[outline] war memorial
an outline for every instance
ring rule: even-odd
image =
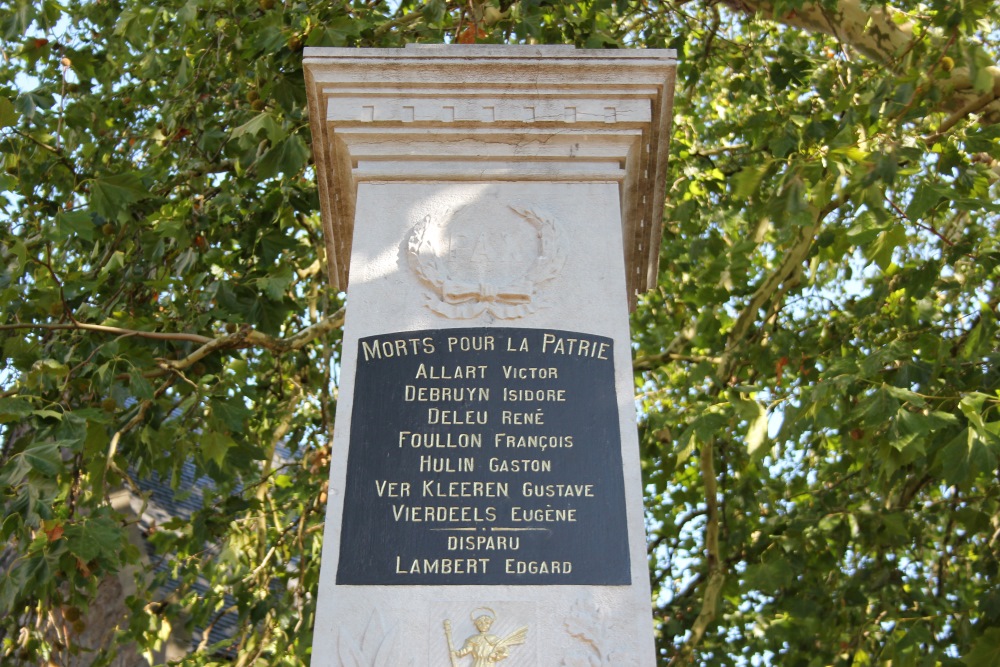
[[[312,665],[327,666],[403,667],[633,665],[655,665],[628,317],[637,295],[655,285],[675,63],[672,50],[594,51],[561,46],[435,46],[394,49],[307,48],[304,58],[331,285],[349,294]]]

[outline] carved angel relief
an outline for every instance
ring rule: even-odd
[[[607,614],[600,608],[579,599],[573,606],[564,624],[568,633],[579,641],[577,645],[561,663],[561,667],[617,667],[636,664],[635,657],[620,629],[613,628]]]
[[[357,637],[348,630],[341,628],[338,644],[338,656],[343,667],[399,667],[403,665],[413,667],[413,660],[404,654],[400,656],[396,640],[396,628],[387,627],[377,609],[372,614],[366,627],[361,636]]]
[[[445,221],[427,216],[413,228],[408,241],[408,259],[411,267],[422,282],[433,291],[427,295],[429,308],[442,316],[454,319],[470,319],[487,312],[501,319],[514,319],[533,313],[545,304],[539,293],[539,285],[556,277],[565,262],[557,226],[551,217],[531,208],[512,206],[507,207],[514,213],[513,220],[485,219],[470,207],[462,208]]]

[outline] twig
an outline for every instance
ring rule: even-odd
[[[60,162],[73,174],[74,178],[78,180],[78,175],[75,169],[75,165],[69,159],[61,148],[49,145],[29,134],[13,128],[13,131],[21,137],[30,141],[41,148],[56,155]]]
[[[759,309],[772,298],[782,283],[793,275],[807,256],[818,225],[810,225],[800,229],[798,237],[790,249],[786,252],[783,262],[774,273],[757,288],[747,306],[742,310],[729,334],[721,367],[728,367],[732,360],[735,349],[740,341],[746,337]],[[724,381],[729,372],[721,373],[720,380]]]
[[[932,233],[949,246],[954,246],[955,242],[949,239],[934,227],[909,218],[896,202],[889,197],[888,192],[884,196],[886,200],[890,205],[902,219],[907,221],[919,228]]]
[[[286,402],[287,410],[281,415],[272,435],[266,458],[262,463],[261,472],[261,483],[256,490],[255,497],[262,506],[267,498],[270,485],[266,483],[270,477],[277,448],[291,429],[296,406],[302,394],[302,387],[296,381],[293,392]],[[265,512],[262,508],[257,519],[257,529],[259,542],[258,549],[258,554],[265,548],[267,539],[266,522]],[[257,576],[274,552],[277,545],[273,545],[269,553],[264,556],[259,567],[243,580],[246,581]],[[280,360],[278,364],[280,368]]]
[[[70,66],[66,63],[71,62],[64,56],[61,60],[62,69],[60,95],[59,106],[55,138],[56,147],[61,153],[62,147],[61,135],[63,130],[65,117],[66,83],[66,76]]]
[[[673,353],[660,353],[653,355],[648,355],[636,358],[633,362],[633,371],[640,371],[652,370],[667,363],[676,361],[694,363],[705,363],[720,364],[723,358],[701,355],[689,355]]]
[[[406,26],[417,21],[423,17],[423,10],[416,10],[391,20],[381,25],[373,31],[373,38],[376,40],[390,31],[395,28]]]
[[[737,143],[739,144],[726,145],[722,145],[715,148],[691,151],[691,156],[704,157],[710,157],[733,152],[745,149],[750,148],[750,144],[744,143]]]
[[[51,243],[45,243],[45,251],[46,259],[44,262],[34,257],[33,260],[45,267],[58,288],[61,302],[66,313],[72,320],[71,310],[67,302],[64,291],[62,282],[52,266],[51,253]]]
[[[216,339],[196,334],[184,333],[168,333],[152,332],[73,321],[69,323],[21,323],[0,325],[0,330],[31,329],[54,330],[81,330],[98,332],[121,336],[134,336],[158,340],[181,341],[199,343],[207,343]]]
[[[210,640],[210,635],[216,624],[227,614],[238,609],[238,605],[231,605],[220,610],[207,626],[203,630],[202,638],[195,652],[200,652],[206,649]]]
[[[102,343],[95,346],[88,357],[72,368],[67,374],[67,378],[64,384],[64,393],[70,380],[76,372],[91,362],[95,355],[103,348],[106,343]],[[134,334],[124,334],[115,339],[116,341],[136,335]]]
[[[173,382],[173,379],[168,379],[155,391],[153,399],[144,400],[140,404],[137,413],[120,429],[114,433],[109,443],[106,465],[106,470],[115,467],[114,459],[121,436],[144,421],[146,414],[156,398],[159,398]]]

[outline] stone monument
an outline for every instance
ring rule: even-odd
[[[349,293],[312,664],[316,667],[614,667],[655,665],[628,314],[638,293],[655,286],[675,64],[673,50],[580,50],[566,46],[434,46],[393,49],[307,48],[304,61],[331,284]]]

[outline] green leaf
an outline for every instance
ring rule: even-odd
[[[69,367],[65,364],[58,361],[55,359],[47,358],[35,362],[32,367],[32,371],[37,371],[44,375],[59,378],[65,377],[69,372]]]
[[[133,369],[129,374],[129,387],[134,397],[141,400],[148,400],[154,398],[154,391],[149,381],[144,376],[140,369]]]
[[[899,402],[884,388],[879,388],[859,406],[859,411],[867,425],[880,425],[884,423],[894,415],[899,407]]]
[[[927,416],[932,428],[943,428],[947,426],[957,426],[960,422],[958,418],[953,414],[949,412],[937,411],[932,411]]]
[[[33,119],[36,112],[37,106],[34,97],[29,94],[23,93],[17,97],[14,106],[16,111],[15,112],[28,119],[29,121]]]
[[[893,386],[883,383],[882,387],[887,391],[889,395],[901,401],[909,403],[917,407],[925,407],[926,401],[923,397],[916,393],[907,389]]]
[[[61,446],[72,452],[76,452],[81,451],[88,432],[88,422],[87,417],[83,414],[85,410],[74,412],[66,411],[56,430],[56,435]]]
[[[258,163],[258,176],[263,179],[269,179],[280,173],[290,176],[298,173],[309,159],[310,152],[302,138],[297,135],[292,135],[284,140],[277,143],[263,155]]]
[[[264,131],[268,139],[272,144],[276,144],[287,136],[271,112],[263,112],[233,130],[231,134],[232,138],[238,138],[243,136],[256,137],[260,132]]]
[[[0,574],[0,615],[9,615],[15,612],[14,605],[22,587],[21,576],[21,568],[14,567],[4,569]]]
[[[867,162],[871,154],[854,145],[836,149],[832,153],[844,155],[854,162],[860,164]]]
[[[82,561],[86,563],[102,557],[115,561],[119,560],[124,534],[123,528],[108,516],[99,516],[95,518],[86,518],[78,523],[67,524],[64,531],[64,537],[67,541],[67,549]]]
[[[723,411],[721,404],[716,404],[709,407],[700,414],[689,426],[690,432],[686,431],[681,435],[680,440],[682,442],[693,434],[702,442],[707,442],[716,435],[720,430],[726,426],[727,418]]]
[[[747,199],[756,194],[764,176],[769,169],[769,165],[765,164],[763,165],[749,165],[740,170],[733,178],[733,196],[738,199]]]
[[[208,433],[203,434],[201,441],[203,454],[206,458],[215,462],[218,466],[222,467],[224,462],[227,451],[236,444],[231,437],[219,432],[213,431]]]
[[[189,235],[184,221],[177,219],[162,219],[157,221],[154,227],[154,231],[158,236],[176,239],[186,244],[189,240]]]
[[[977,93],[985,93],[994,89],[994,79],[992,71],[986,67],[981,67],[975,76],[974,87]]]
[[[757,460],[761,458],[767,453],[768,449],[764,446],[767,442],[768,424],[768,413],[764,406],[755,400],[737,398],[732,401],[738,412],[748,423],[746,441],[749,453],[752,459]]]
[[[101,270],[100,275],[103,279],[113,274],[115,271],[124,267],[125,259],[125,254],[121,251],[115,251],[110,257],[105,265]]]
[[[62,466],[62,461],[59,450],[59,444],[55,442],[34,443],[24,451],[23,456],[30,466],[36,471],[43,475],[51,477],[56,475]]]
[[[963,360],[970,360],[976,357],[979,353],[980,349],[984,342],[991,345],[993,341],[983,340],[986,339],[984,323],[981,321],[976,323],[968,333],[961,347],[960,355]]]
[[[907,237],[905,228],[901,225],[894,225],[889,229],[878,234],[874,242],[869,245],[865,250],[865,256],[884,270],[888,268],[892,261],[893,254],[896,248],[901,246],[907,243]]]
[[[78,237],[89,242],[94,240],[96,231],[91,212],[84,210],[77,210],[73,211],[61,211],[57,213],[55,230],[52,236],[53,240],[60,241],[74,237]]]
[[[965,428],[941,450],[942,468],[945,480],[950,484],[965,485],[971,480],[981,474],[989,473],[996,466],[998,458],[997,452],[990,447],[986,437],[974,428]]]
[[[10,281],[15,281],[21,277],[27,267],[27,248],[21,239],[16,237],[9,241],[8,249],[16,260],[16,264],[8,264],[8,268],[10,272],[9,277]]]
[[[977,392],[973,392],[962,397],[959,403],[959,408],[973,427],[979,432],[983,432],[985,428],[982,413],[984,403],[989,398],[987,395]]]
[[[20,398],[11,398],[0,398],[0,423],[7,423],[20,420],[32,413],[32,405],[27,401]]]
[[[970,667],[985,667],[989,665],[1000,665],[1000,628],[988,628],[977,640],[971,651],[967,655],[963,657],[963,662]]]
[[[18,116],[13,103],[7,98],[3,96],[0,96],[0,129],[11,126],[14,126],[17,122]]]
[[[940,192],[933,186],[926,183],[922,183],[917,188],[906,210],[907,217],[912,220],[917,220],[923,217],[926,212],[937,205],[942,199]]]
[[[790,563],[779,554],[770,558],[766,561],[748,566],[744,575],[750,587],[768,592],[774,591],[788,584],[794,576],[794,570]]]
[[[899,431],[905,435],[926,435],[932,431],[931,420],[926,416],[919,412],[915,412],[901,407],[898,412],[896,418]]]
[[[177,20],[182,24],[190,24],[194,23],[197,17],[200,4],[197,0],[188,0],[177,13]]]
[[[90,201],[92,209],[97,213],[107,218],[115,219],[128,205],[152,196],[143,185],[139,176],[133,173],[121,173],[95,179],[90,184]]]
[[[228,400],[213,399],[211,402],[211,411],[213,416],[227,429],[232,432],[239,433],[244,432],[247,419],[254,413],[242,404],[242,398],[238,396]]]
[[[257,280],[258,287],[273,301],[281,301],[285,296],[288,289],[294,281],[295,275],[290,265],[285,264],[278,267],[276,271],[268,275]]]
[[[293,237],[278,230],[270,230],[260,238],[258,247],[261,258],[267,263],[271,263],[278,259],[281,254],[298,246],[298,241]]]
[[[424,19],[430,24],[436,24],[441,22],[447,9],[447,5],[446,0],[424,0],[422,11]]]
[[[854,224],[848,230],[847,235],[851,242],[859,246],[866,246],[882,232],[886,230],[886,226],[881,224],[871,211],[864,211],[856,217]]]
[[[913,448],[922,453],[924,448],[925,436],[931,432],[930,419],[919,412],[913,412],[901,406],[896,414],[896,419],[889,433],[889,445],[900,452]]]

